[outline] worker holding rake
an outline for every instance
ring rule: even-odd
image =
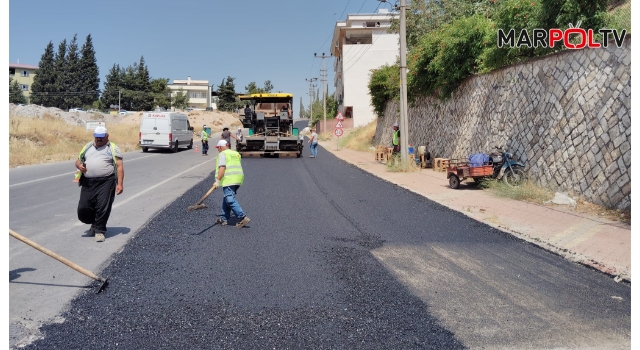
[[[239,221],[236,223],[236,227],[240,228],[246,225],[251,220],[246,215],[235,198],[237,191],[244,181],[244,175],[241,163],[241,155],[237,152],[230,149],[228,142],[224,140],[220,140],[216,146],[219,152],[216,162],[216,170],[215,174],[216,180],[213,187],[222,187],[223,191],[223,199],[221,213],[215,222],[220,225],[226,225],[232,211]]]

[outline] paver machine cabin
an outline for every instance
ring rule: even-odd
[[[245,103],[245,107],[242,111],[240,117],[244,128],[249,128],[248,134],[238,146],[237,151],[244,156],[293,156],[300,157],[302,153],[303,143],[299,136],[297,128],[293,128],[293,95],[289,93],[263,93],[259,94],[240,95],[239,99]]]

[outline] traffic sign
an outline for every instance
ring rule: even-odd
[[[343,113],[339,112],[338,113],[335,118],[336,119],[340,120],[340,121],[345,119],[342,114]]]
[[[339,120],[336,124],[335,128],[343,128],[343,126],[341,122],[341,120]]]
[[[334,132],[336,136],[340,137],[340,135],[341,137],[344,131],[342,130],[344,129],[336,128]]]

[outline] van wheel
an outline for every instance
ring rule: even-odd
[[[178,152],[178,148],[179,146],[178,141],[176,141],[174,147],[172,148],[172,152],[174,153]]]
[[[148,153],[149,148],[147,147],[142,147],[142,151],[146,153],[147,151]]]
[[[191,139],[190,143],[187,147],[188,149],[192,149],[193,145],[193,139]]]

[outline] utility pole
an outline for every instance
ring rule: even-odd
[[[322,68],[321,72],[323,85],[323,117],[324,119],[323,132],[327,132],[326,121],[326,72],[324,60],[326,58],[332,57],[332,54],[326,56],[323,52],[321,56],[318,56],[315,52],[314,54],[315,57],[322,58]]]
[[[119,98],[118,109],[118,113],[120,112],[121,108],[121,103],[120,105],[121,99],[121,91],[123,90],[119,89]]]
[[[312,111],[313,102],[314,90],[314,86],[313,82],[317,80],[317,77],[313,77],[309,78],[305,78],[306,81],[309,81],[310,85],[309,96],[310,94],[310,118],[308,119],[312,119],[313,116]]]
[[[409,135],[407,109],[408,111],[407,100],[407,74],[406,51],[406,0],[400,0],[400,67],[401,88],[400,89],[400,128],[401,132],[400,136],[401,156],[401,160],[405,165],[408,160],[408,143]]]

